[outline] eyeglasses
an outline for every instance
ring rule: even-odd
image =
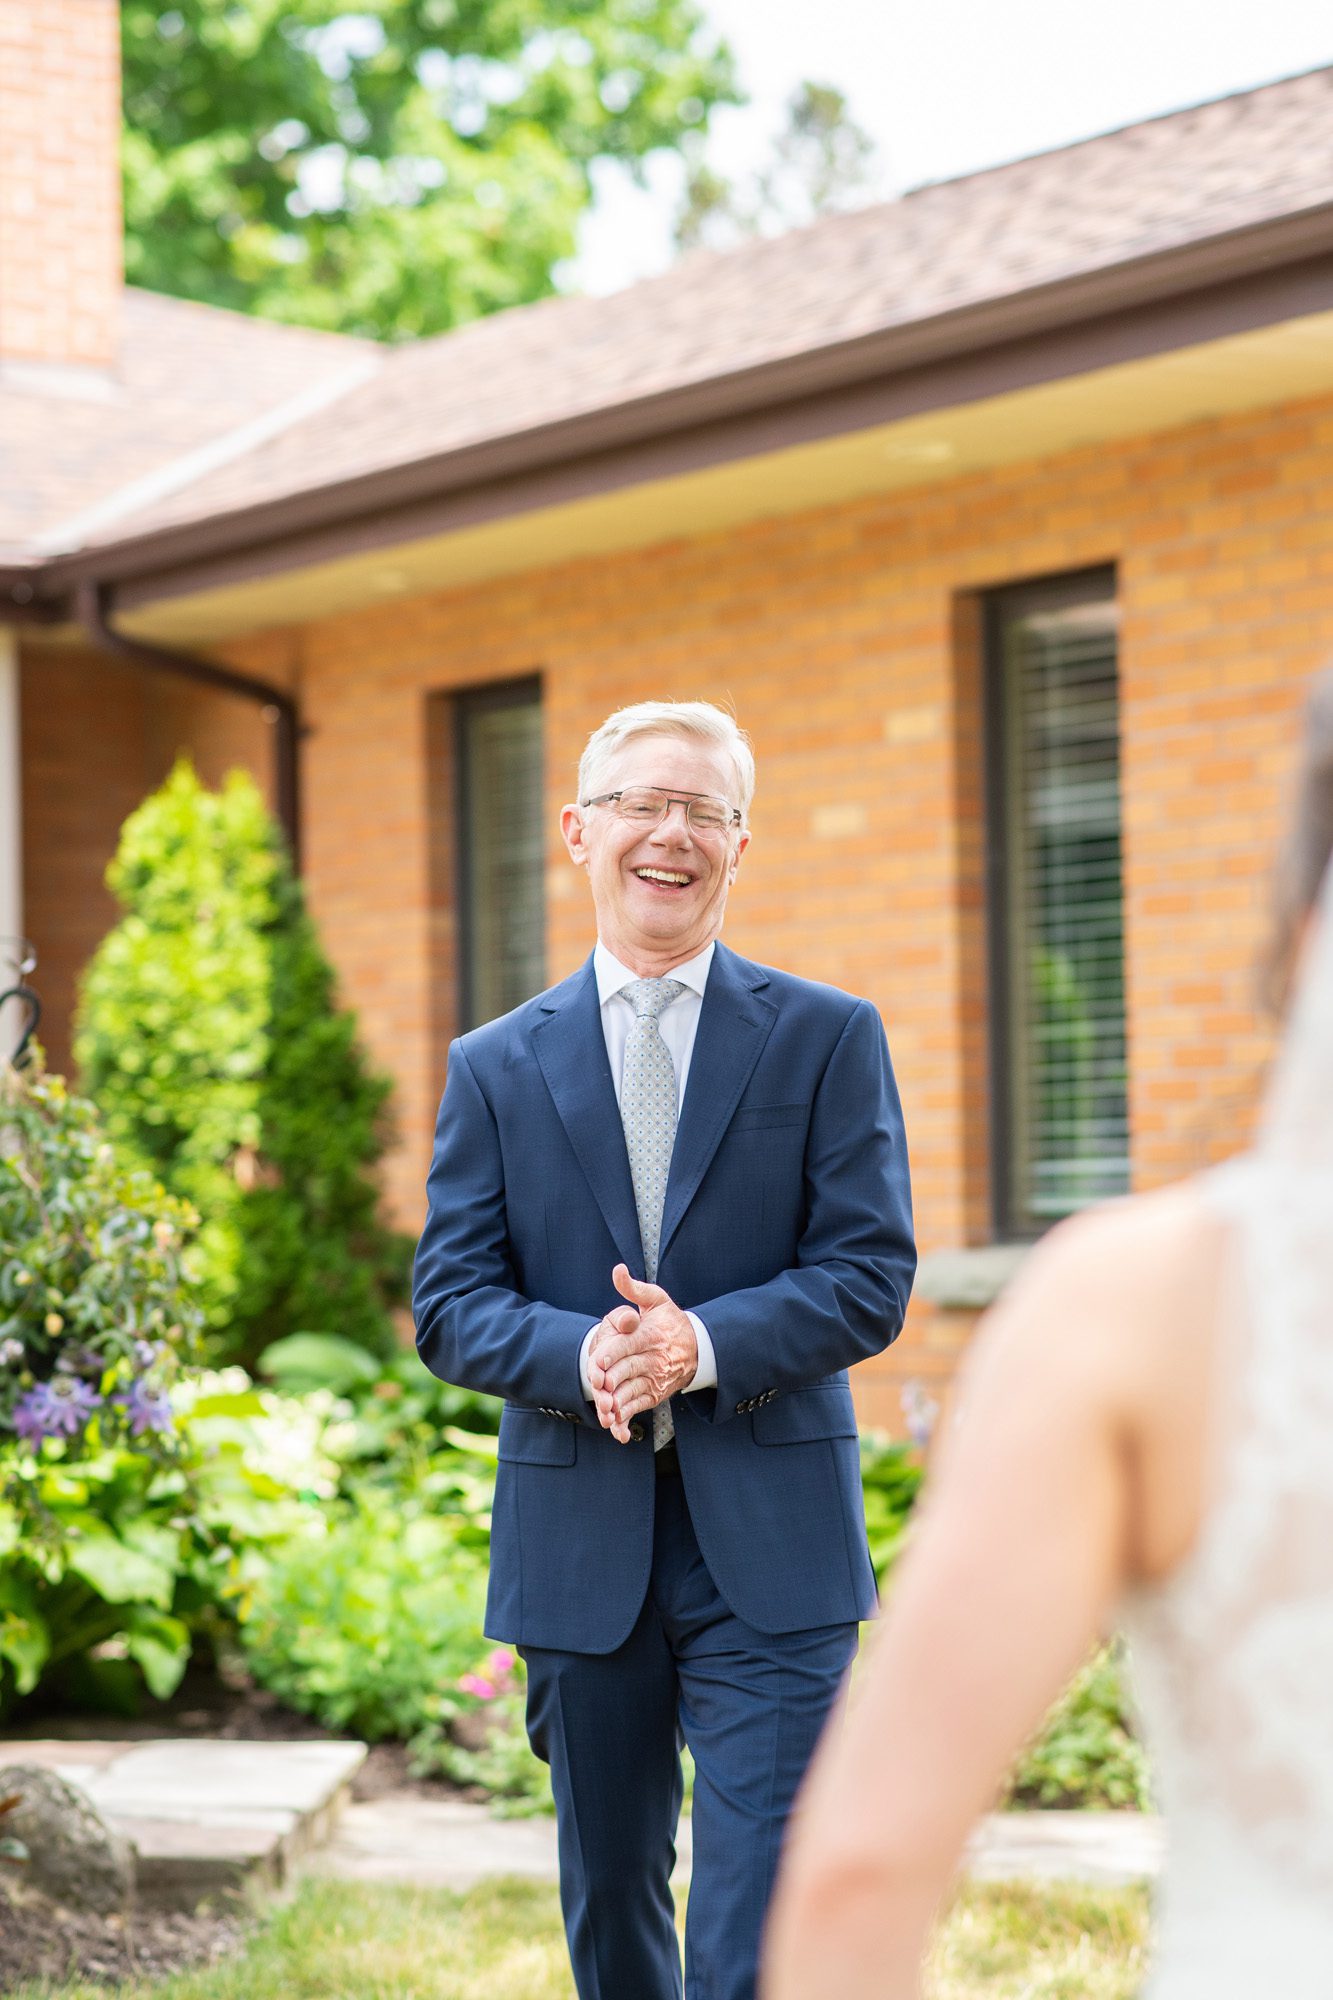
[[[645,828],[662,824],[673,802],[682,804],[689,827],[694,833],[717,834],[742,824],[742,813],[723,799],[708,795],[674,794],[654,788],[635,786],[585,799],[583,806],[612,806],[620,818]]]

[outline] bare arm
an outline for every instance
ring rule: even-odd
[[[1112,1310],[1126,1304],[1097,1274],[1105,1255],[1100,1220],[1071,1226],[1033,1258],[1029,1274],[983,1328],[965,1378],[962,1421],[930,1490],[921,1525],[894,1584],[889,1612],[847,1720],[827,1735],[800,1806],[768,1934],[766,2000],[909,2000],[919,1992],[919,1967],[931,1923],[973,1823],[990,1805],[1016,1753],[1078,1664],[1125,1579],[1133,1393]]]

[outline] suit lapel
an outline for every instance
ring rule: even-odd
[[[643,1272],[643,1255],[623,1129],[607,1054],[591,957],[580,971],[551,992],[544,1004],[547,1011],[533,1032],[532,1044],[550,1094],[621,1259],[640,1277]]]
[[[768,984],[763,971],[717,943],[703,999],[666,1191],[658,1268],[714,1156],[776,1019],[777,1008],[757,990]]]

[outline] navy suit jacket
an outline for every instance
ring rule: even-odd
[[[673,1398],[678,1452],[693,1525],[711,1577],[733,1613],[769,1634],[857,1620],[874,1606],[848,1364],[882,1350],[900,1331],[916,1264],[902,1113],[882,1024],[867,1001],[744,960],[718,943],[704,995],[665,1199],[657,1283],[707,1325],[717,1355],[717,1387]],[[495,1639],[559,1650],[607,1653],[626,1640],[645,1599],[652,1553],[655,1485],[650,1428],[627,1446],[602,1429],[583,1395],[577,1362],[585,1333],[620,1299],[610,1275],[619,1260],[641,1277],[644,1266],[628,1162],[590,959],[564,983],[452,1044],[429,1181],[429,1217],[417,1252],[414,1292],[418,1352],[443,1380],[503,1398],[486,1632]]]

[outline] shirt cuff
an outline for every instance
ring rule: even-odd
[[[589,1372],[589,1358],[594,1335],[598,1332],[601,1321],[589,1329],[582,1342],[579,1353],[579,1373],[583,1396],[589,1403],[595,1399]]]
[[[686,1314],[695,1332],[698,1349],[698,1365],[694,1376],[682,1393],[688,1393],[717,1386],[717,1365],[714,1347],[707,1329],[698,1315],[691,1311]]]

